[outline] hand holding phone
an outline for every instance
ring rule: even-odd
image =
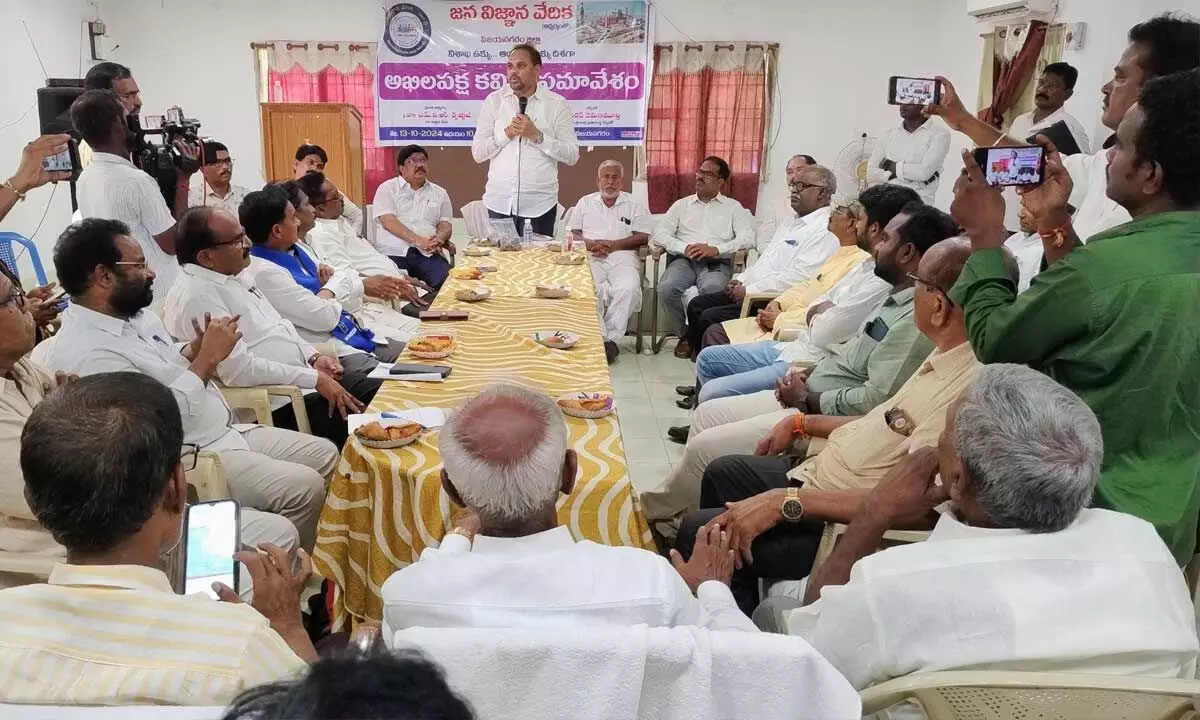
[[[983,172],[986,182],[993,187],[1026,186],[1037,186],[1043,182],[1045,165],[1045,149],[1037,145],[1026,146],[977,148],[973,151],[974,160]]]
[[[213,588],[213,583],[221,583],[239,592],[237,565],[234,555],[241,549],[240,526],[240,505],[232,499],[191,505],[187,508],[184,524],[184,570],[183,595],[201,593],[218,600],[218,594]]]
[[[893,76],[889,80],[889,88],[888,103],[894,105],[937,105],[941,99],[941,85],[937,79]]]

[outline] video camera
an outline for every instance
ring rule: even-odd
[[[177,141],[182,141],[195,147],[198,153],[202,151],[199,130],[201,124],[198,120],[186,117],[180,107],[176,106],[167,109],[163,116],[147,116],[131,115],[127,116],[128,127],[135,137],[132,159],[134,165],[155,178],[169,208],[174,212],[173,206],[177,181],[176,168],[192,173],[200,167],[202,159],[199,155],[195,158],[190,158],[183,154],[176,145]],[[161,145],[149,142],[150,136],[162,136]]]

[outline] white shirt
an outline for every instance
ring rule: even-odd
[[[789,631],[804,637],[858,689],[904,675],[947,670],[1010,670],[1194,678],[1199,647],[1192,601],[1179,568],[1151,524],[1132,516],[1101,509],[1085,509],[1071,526],[1061,532],[1036,534],[1010,529],[986,529],[967,526],[945,513],[927,541],[888,549],[857,561],[846,585],[825,587],[818,602],[788,614]]]
[[[355,204],[343,193],[339,193],[342,199],[343,207],[341,217],[345,219],[357,234],[365,231],[363,220],[363,211]]]
[[[853,268],[832,288],[813,302],[809,307],[828,302],[834,303],[832,307],[813,318],[811,324],[802,330],[795,340],[777,345],[780,352],[778,360],[782,362],[812,364],[829,355],[829,350],[832,346],[850,339],[872,315],[892,291],[892,286],[874,274],[875,264],[874,259],[868,259]]]
[[[309,246],[322,256],[338,271],[354,272],[363,277],[379,275],[398,277],[406,275],[390,258],[383,254],[355,231],[343,217],[335,219],[316,219],[315,227],[307,234],[306,241]]]
[[[1012,235],[1005,241],[1004,245],[1016,258],[1019,270],[1018,293],[1023,292],[1030,286],[1031,281],[1040,271],[1044,255],[1044,247],[1040,236],[1035,232],[1030,234],[1016,233]]]
[[[227,194],[223,197],[219,195],[215,191],[199,173],[196,174],[200,176],[200,185],[193,185],[190,189],[188,199],[189,207],[207,206],[222,209],[229,213],[235,218],[239,218],[239,209],[249,190],[231,183]]]
[[[827,206],[818,209],[779,228],[776,235],[754,263],[734,279],[742,281],[748,293],[770,293],[781,292],[816,275],[840,245],[836,236],[828,230],[828,226],[831,209]]]
[[[363,352],[331,336],[339,322],[343,311],[352,312],[351,307],[361,307],[363,300],[363,285],[356,273],[337,271],[322,288],[333,293],[335,298],[322,298],[297,283],[288,270],[268,260],[252,256],[249,267],[244,271],[245,278],[253,283],[276,311],[285,319],[293,324],[301,337],[312,344],[331,343],[336,349],[339,356]],[[294,252],[307,254],[316,264],[317,258],[299,243],[294,248]]]
[[[120,220],[129,226],[132,236],[141,247],[148,266],[155,274],[153,289],[156,305],[160,305],[179,274],[179,265],[175,257],[162,250],[153,237],[173,228],[175,221],[156,182],[151,176],[135,167],[130,160],[110,153],[96,152],[90,166],[82,172],[77,183],[77,201],[82,219],[97,218]]]
[[[1093,236],[1106,230],[1131,221],[1131,216],[1126,210],[1107,196],[1107,168],[1108,164],[1107,149],[1091,155],[1079,154],[1062,158],[1064,166],[1075,185],[1069,202],[1077,209],[1071,221],[1078,236],[1084,244]]]
[[[570,107],[562,96],[540,85],[529,99],[525,112],[544,137],[540,144],[518,136],[510,140],[503,131],[519,113],[519,100],[511,88],[507,86],[490,94],[485,100],[479,114],[471,154],[477,163],[489,162],[488,178],[482,201],[488,209],[500,213],[525,217],[539,217],[555,207],[558,201],[558,162],[573,165],[578,161],[579,149]]]
[[[765,251],[769,244],[775,237],[780,228],[788,226],[797,218],[797,214],[791,206],[790,195],[774,202],[765,202],[760,198],[758,213],[754,216],[756,223],[756,249],[761,253]]]
[[[381,221],[382,216],[391,215],[411,231],[422,237],[434,236],[439,222],[453,222],[453,210],[448,193],[440,186],[428,181],[415,191],[403,177],[394,177],[379,185],[374,200],[373,213],[376,226],[375,244],[380,251],[389,256],[403,257],[409,252],[410,244],[386,230]],[[428,257],[433,253],[421,252]]]
[[[575,541],[566,527],[560,526],[534,535],[517,538],[475,537],[473,544],[461,535],[447,534],[439,547],[426,549],[417,562],[394,573],[383,585],[385,637],[407,627],[499,627],[595,625],[704,626],[714,630],[758,631],[751,621],[739,610],[728,587],[712,580],[699,586],[698,600],[666,559],[638,548],[605,546],[589,541]]]
[[[190,362],[181,355],[182,344],[175,344],[158,316],[144,309],[128,321],[99,313],[77,304],[71,304],[62,314],[62,326],[46,358],[46,366],[50,369],[84,376],[106,372],[133,371],[148,375],[170,389],[180,409],[186,441],[210,450],[246,450],[250,447],[232,425],[233,414],[216,387],[203,381],[190,370]]]
[[[245,387],[274,384],[294,385],[303,389],[315,389],[318,371],[308,365],[308,360],[317,350],[299,335],[292,323],[283,318],[244,272],[236,276],[227,276],[193,264],[186,264],[166,303],[166,324],[178,338],[190,338],[194,335],[191,323],[194,318],[202,323],[206,312],[214,318],[240,315],[239,327],[242,337],[228,357],[218,365],[218,374],[222,382],[231,387]],[[286,398],[274,398],[272,406],[286,404]]]
[[[1081,122],[1067,111],[1064,106],[1049,115],[1039,122],[1034,121],[1034,110],[1019,116],[1013,121],[1008,132],[1010,137],[1024,141],[1033,135],[1061,121],[1065,122],[1082,154],[1091,154],[1091,148],[1088,135]]]
[[[580,231],[585,240],[621,240],[637,232],[649,234],[653,228],[651,217],[645,204],[637,202],[630,193],[620,192],[611,207],[606,205],[600,192],[595,192],[581,198],[575,207],[568,230],[569,232]]]
[[[660,223],[650,242],[675,255],[683,255],[688,244],[705,243],[715,246],[722,256],[729,255],[740,249],[754,247],[755,240],[752,215],[737,201],[720,193],[707,203],[700,200],[696,194],[675,201]]]
[[[868,177],[872,184],[891,183],[913,188],[926,204],[933,204],[940,182],[940,177],[933,177],[942,170],[950,145],[950,132],[939,122],[930,118],[910,134],[902,125],[889,129],[876,144],[868,164]],[[887,172],[878,167],[884,159],[896,162],[896,177],[892,180]]]

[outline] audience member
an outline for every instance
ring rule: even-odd
[[[1102,460],[1103,444],[1097,419],[1079,398],[1040,373],[1021,366],[991,365],[980,368],[963,398],[950,407],[937,449],[923,448],[895,469],[869,496],[828,560],[812,576],[807,591],[808,607],[788,613],[789,599],[772,599],[756,614],[765,625],[803,636],[859,689],[911,673],[950,670],[1023,670],[1193,679],[1199,654],[1194,611],[1182,574],[1151,526],[1134,516],[1089,507]],[[907,527],[912,518],[928,517],[947,497],[951,503],[926,541],[876,552],[887,529]]]
[[[929,121],[921,105],[901,105],[898,110],[903,122],[900,126],[889,129],[876,143],[868,163],[868,178],[873,183],[892,183],[911,188],[917,192],[924,203],[933,205],[940,182],[940,174],[949,151],[950,134],[941,124]]]
[[[829,232],[830,202],[837,189],[837,181],[833,172],[821,166],[809,165],[797,172],[791,195],[795,217],[790,223],[781,226],[773,239],[745,271],[734,276],[721,292],[697,295],[686,307],[689,346],[694,354],[698,354],[705,344],[728,344],[720,323],[739,318],[746,294],[778,293],[815,276],[838,248],[837,238]],[[705,336],[714,327],[712,342],[705,341]]]
[[[51,182],[69,180],[71,173],[62,171],[56,172],[47,171],[42,164],[43,160],[67,150],[69,135],[59,134],[57,135],[43,135],[25,145],[16,173],[0,185],[0,220],[4,219],[12,208],[19,202],[23,201],[29,191]]]
[[[376,191],[373,213],[376,226],[375,247],[392,258],[399,268],[438,291],[448,275],[455,248],[451,241],[453,210],[449,196],[442,187],[428,180],[428,152],[420,146],[410,145],[400,149],[396,156],[400,176],[384,181]]]
[[[1006,239],[1003,246],[1015,256],[1020,271],[1017,292],[1022,293],[1028,289],[1032,280],[1040,271],[1044,256],[1043,246],[1041,238],[1037,231],[1037,220],[1022,206],[1018,214],[1020,226],[1020,232],[1013,234]]]
[[[762,202],[755,217],[757,223],[756,234],[756,247],[759,252],[765,251],[769,242],[775,237],[779,227],[789,225],[796,217],[796,211],[792,208],[791,189],[796,181],[799,171],[805,167],[818,164],[812,155],[799,154],[790,158],[785,167],[785,180],[788,191],[786,197],[772,198],[770,202]]]
[[[608,363],[613,364],[619,353],[617,341],[625,336],[631,316],[642,305],[642,285],[645,274],[644,264],[637,251],[647,244],[653,224],[644,203],[636,202],[631,194],[621,191],[624,173],[624,166],[617,160],[607,160],[601,163],[597,171],[598,192],[583,196],[576,205],[567,229],[573,241],[587,248],[603,327],[605,352]]]
[[[220,455],[232,497],[241,503],[242,534],[248,544],[269,543],[288,549],[313,546],[318,517],[324,502],[325,478],[330,477],[339,459],[338,450],[325,440],[279,428],[234,426],[232,412],[213,383],[219,367],[239,343],[239,320],[234,317],[202,317],[186,334],[194,339],[176,346],[159,318],[147,310],[154,276],[127,227],[117,221],[90,219],[66,228],[55,247],[54,262],[60,282],[72,299],[46,361],[46,368],[82,376],[130,370],[148,375],[172,390],[184,420],[186,442]]]
[[[440,434],[443,488],[455,503],[468,509],[438,547],[424,550],[419,561],[398,571],[382,585],[385,636],[405,627],[498,627],[587,624],[697,625],[730,630],[755,630],[749,619],[737,610],[726,583],[734,561],[721,532],[697,537],[691,562],[673,558],[678,574],[664,558],[641,549],[574,541],[568,528],[558,523],[556,499],[573,491],[578,471],[576,453],[568,447],[567,427],[555,402],[540,393],[513,385],[491,385],[448,419]]]
[[[301,337],[311,343],[331,343],[334,351],[341,359],[366,352],[385,362],[394,362],[401,351],[382,337],[377,343],[373,332],[358,322],[347,310],[362,305],[362,285],[356,273],[338,272],[328,265],[322,267],[300,242],[300,218],[285,188],[270,186],[263,190],[250,193],[240,207],[239,214],[242,228],[250,242],[247,277],[281,315],[295,326]]]
[[[227,602],[175,595],[168,577],[157,566],[161,554],[180,543],[187,490],[184,465],[197,448],[185,448],[181,414],[170,390],[152,378],[134,371],[96,374],[56,390],[34,408],[22,432],[20,456],[28,502],[41,525],[67,550],[66,563],[57,565],[46,582],[0,591],[6,612],[0,622],[0,702],[23,704],[63,705],[216,704],[228,702],[245,689],[298,673],[316,654],[299,618],[299,593],[312,570],[308,555],[298,550],[301,571],[294,573],[287,553],[272,545],[237,555],[255,579],[254,607],[242,605],[231,589],[220,588]]]
[[[1081,152],[1087,154],[1091,153],[1089,138],[1083,124],[1064,108],[1065,104],[1073,95],[1078,76],[1078,70],[1067,62],[1056,62],[1048,65],[1043,69],[1035,89],[1035,108],[1027,113],[1017,116],[1010,125],[1009,135],[1016,139],[1025,140],[1056,123],[1062,122],[1066,124]]]
[[[1104,431],[1106,455],[1095,497],[1096,505],[1129,513],[1154,524],[1181,565],[1191,559],[1196,542],[1200,495],[1196,490],[1197,470],[1196,449],[1200,444],[1200,331],[1191,320],[1200,301],[1200,117],[1200,68],[1146,81],[1139,100],[1125,113],[1109,155],[1107,193],[1134,221],[1096,235],[1083,247],[1067,213],[1073,178],[1056,152],[1048,157],[1045,183],[1024,195],[1024,204],[1042,228],[1057,228],[1046,245],[1062,245],[1065,255],[1038,276],[1035,285],[1018,297],[1016,288],[998,269],[1003,238],[1003,197],[987,184],[972,158],[965,158],[967,171],[957,186],[953,208],[976,250],[954,292],[965,308],[972,345],[981,361],[1029,363],[1080,395],[1096,414]],[[1191,29],[1200,40],[1200,24]]]
[[[667,264],[659,283],[660,300],[672,327],[679,330],[679,340],[675,350],[676,357],[690,358],[683,294],[694,285],[702,295],[721,292],[732,276],[732,256],[738,250],[754,247],[753,218],[739,202],[722,194],[731,179],[729,164],[719,157],[712,156],[704,159],[696,173],[696,193],[674,202],[652,236],[652,244],[667,251]]]
[[[412,650],[396,652],[372,652],[363,657],[349,655],[322,659],[315,663],[304,678],[267,684],[246,690],[228,709],[222,720],[474,720],[471,705],[450,688],[440,668],[417,652]]]
[[[56,283],[49,283],[35,288],[27,292],[21,290],[21,281],[17,275],[4,261],[0,259],[0,272],[9,280],[23,304],[24,310],[32,316],[35,330],[35,344],[42,341],[53,329],[61,312],[60,299],[53,299]]]
[[[366,352],[351,353],[340,359],[322,354],[300,336],[293,324],[284,319],[242,272],[249,265],[250,241],[236,218],[218,209],[194,208],[182,219],[178,238],[184,270],[166,302],[166,324],[174,336],[183,339],[194,337],[208,317],[239,317],[240,338],[226,358],[217,365],[217,376],[230,388],[283,384],[305,389],[305,404],[313,434],[331,440],[340,449],[347,437],[345,416],[362,411],[383,382],[366,376],[379,363]],[[293,409],[286,398],[272,398],[272,408],[276,426],[297,429]],[[290,211],[290,224],[295,227],[294,211]]]
[[[138,243],[150,269],[158,279],[151,297],[155,307],[159,309],[180,271],[175,258],[175,222],[188,207],[188,183],[192,172],[177,168],[178,182],[173,208],[168,208],[158,184],[151,176],[135,167],[130,159],[133,137],[126,124],[126,110],[115,92],[110,90],[89,90],[80,95],[71,106],[71,118],[76,130],[94,151],[92,162],[81,174],[77,183],[78,206],[82,217],[118,220],[129,228],[132,237]]]
[[[325,150],[318,145],[305,143],[298,147],[293,168],[295,180],[300,180],[307,174],[314,172],[324,173],[328,160],[328,156]],[[339,216],[346,219],[355,233],[365,233],[362,210],[343,194],[339,193],[341,203],[339,210]]]
[[[199,185],[192,188],[189,193],[188,207],[207,206],[221,209],[236,216],[239,207],[249,191],[231,182],[234,162],[229,153],[227,146],[220,142],[210,140],[202,142],[202,165],[200,171],[202,177]]]
[[[127,116],[139,116],[142,105],[140,94],[140,89],[129,68],[121,64],[113,62],[100,62],[90,68],[84,79],[84,89],[89,90],[109,90],[116,94],[122,105]]]

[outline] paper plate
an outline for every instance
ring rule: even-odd
[[[491,289],[483,285],[478,285],[471,288],[462,289],[455,292],[455,298],[464,302],[478,302],[487,299],[491,294]]]
[[[586,259],[582,254],[570,253],[560,253],[553,261],[554,264],[561,265],[580,265],[584,263]]]
[[[451,356],[454,352],[457,346],[455,333],[451,331],[441,330],[435,332],[427,332],[419,335],[408,344],[406,349],[412,354],[417,357],[425,359],[442,359]],[[447,350],[439,351],[426,351],[415,349],[412,344],[424,337],[450,337],[453,342]]]
[[[533,332],[530,336],[534,341],[546,347],[553,349],[568,349],[575,346],[579,342],[580,338],[577,334],[567,331],[557,330],[545,330]],[[562,339],[560,343],[554,343],[550,341],[554,338]]]
[[[471,246],[464,250],[464,255],[472,257],[479,257],[491,255],[492,251],[490,248],[486,247]]]
[[[556,299],[560,299],[569,297],[573,288],[569,285],[553,284],[540,284],[535,287],[535,295],[541,298]]]
[[[557,400],[560,410],[567,415],[584,419],[597,419],[612,414],[615,410],[615,400],[612,394],[604,393],[591,393],[577,392],[560,396]],[[598,410],[588,410],[572,408],[563,406],[562,401],[577,399],[605,399],[607,403],[606,407]]]

